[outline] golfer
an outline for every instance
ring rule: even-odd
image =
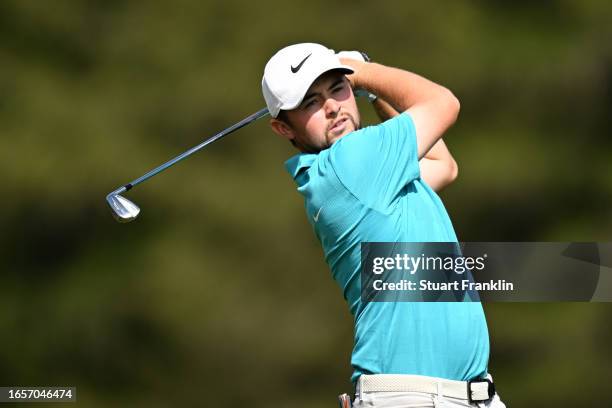
[[[355,390],[354,407],[472,407],[476,406],[503,407],[487,372],[489,341],[484,313],[480,302],[362,302],[360,276],[361,242],[456,242],[457,238],[446,210],[435,192],[454,180],[458,168],[441,139],[443,134],[456,121],[460,103],[449,90],[413,73],[367,61],[359,52],[336,53],[320,44],[303,43],[282,48],[267,62],[262,82],[263,95],[272,118],[269,124],[275,133],[291,142],[301,152],[284,163],[304,198],[307,216],[322,247],[333,277],[342,290],[354,319],[355,337],[351,360]],[[361,128],[359,111],[355,99],[355,91],[369,93],[376,110],[384,121],[376,126]],[[351,403],[341,399],[341,406],[349,407]]]

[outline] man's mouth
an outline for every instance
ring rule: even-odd
[[[335,121],[330,128],[329,131],[333,133],[337,133],[343,131],[347,123],[349,118],[348,117],[344,117]]]

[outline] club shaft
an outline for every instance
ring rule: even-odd
[[[193,154],[209,144],[239,129],[264,116],[269,113],[267,108],[264,108],[251,115],[211,137],[203,142],[161,165],[142,176],[121,187],[113,192],[120,194],[128,190],[154,176]]]

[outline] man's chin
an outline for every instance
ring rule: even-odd
[[[353,125],[352,123],[347,123],[347,126],[339,132],[335,133],[336,132],[332,132],[328,133],[328,137],[327,137],[330,146],[338,140],[343,137],[351,133],[356,130]]]
[[[329,139],[330,143],[330,145],[334,143],[343,137],[353,132],[353,130],[346,130],[336,135],[330,135]]]

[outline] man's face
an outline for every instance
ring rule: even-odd
[[[271,124],[275,132],[292,140],[297,148],[304,152],[318,152],[329,147],[337,140],[360,127],[360,117],[356,102],[348,79],[340,71],[331,71],[322,75],[311,85],[302,102],[297,108],[286,112],[287,123],[276,120],[272,120]]]

